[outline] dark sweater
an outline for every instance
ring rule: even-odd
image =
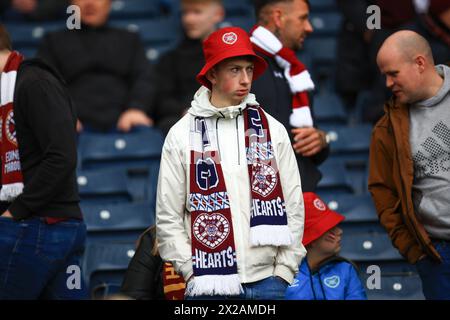
[[[75,110],[62,79],[55,71],[41,61],[34,59],[22,63],[18,72],[14,97],[14,115],[16,132],[19,145],[19,151],[24,182],[24,191],[10,204],[2,202],[1,206],[2,212],[8,209],[15,219],[24,219],[34,216],[58,218],[81,218],[81,212],[78,204],[79,200],[75,171],[77,158],[75,125],[76,121]]]
[[[57,69],[66,81],[71,95],[76,105],[78,116],[83,125],[98,130],[108,131],[115,128],[118,120],[122,112],[131,108],[136,108],[148,113],[153,95],[152,79],[153,75],[151,66],[145,55],[144,49],[138,34],[131,32],[106,26],[94,28],[83,25],[81,30],[66,30],[47,34],[40,46],[38,55]]]
[[[179,46],[162,57],[157,66],[157,70],[156,85],[157,91],[154,114],[157,124],[163,131],[166,135],[169,130],[182,116],[184,111],[189,108],[194,95],[201,85],[195,80],[196,76],[203,66],[205,61],[204,60],[201,41],[185,38]]]
[[[287,81],[284,76],[284,70],[280,68],[274,59],[263,55],[260,55],[265,59],[268,64],[268,68],[262,76],[253,82],[251,91],[256,95],[256,99],[266,112],[283,124],[288,131],[292,141],[293,137],[291,130],[292,128],[289,123],[289,117],[292,111],[292,95]],[[310,192],[314,191],[322,176],[317,166],[327,158],[329,153],[329,148],[326,148],[314,156],[310,157],[306,157],[296,154],[299,169],[301,177],[302,187],[303,192]]]

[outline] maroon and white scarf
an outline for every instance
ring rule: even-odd
[[[190,200],[192,253],[194,276],[193,280],[188,283],[187,294],[191,296],[202,295],[239,295],[242,289],[237,269],[236,252],[230,203],[226,187],[219,154],[214,123],[216,118],[193,117],[191,122],[190,137]],[[251,194],[250,231],[251,246],[290,246],[293,242],[292,235],[288,227],[284,198],[267,120],[265,113],[257,106],[249,106],[243,111],[245,127],[245,143]],[[227,150],[224,152],[237,152],[237,150]]]
[[[14,94],[18,69],[24,58],[19,53],[14,51],[9,56],[1,76],[0,124],[0,143],[1,165],[1,177],[2,187],[0,193],[0,201],[12,202],[16,197],[22,193],[24,186],[20,160],[18,143],[15,129],[14,114]]]
[[[303,63],[297,57],[294,51],[288,48],[284,47],[277,37],[270,31],[264,27],[257,25],[251,31],[251,40],[254,46],[255,50],[275,59],[278,65],[284,69],[284,74],[288,82],[293,95],[292,102],[292,113],[290,116],[290,124],[294,127],[312,127],[313,123],[307,91],[314,90],[314,84],[309,73]]]

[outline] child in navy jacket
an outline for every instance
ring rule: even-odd
[[[298,274],[296,276],[293,283],[286,289],[286,299],[291,300],[363,300],[367,299],[364,289],[358,276],[358,273],[353,263],[339,256],[341,236],[343,231],[337,226],[345,217],[329,209],[321,199],[314,193],[309,192],[304,194],[305,214],[305,227],[303,239],[303,244],[307,249],[307,255],[300,265]]]

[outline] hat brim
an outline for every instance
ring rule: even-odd
[[[302,242],[304,246],[306,246],[315,240],[319,238],[328,231],[337,225],[346,218],[342,215],[337,213],[331,210],[328,210],[327,214],[324,215],[323,218],[318,221],[313,225],[307,226],[305,224],[305,228]]]
[[[205,65],[195,78],[201,84],[209,89],[212,87],[210,81],[206,77],[207,72],[213,67],[217,64],[226,59],[231,58],[243,56],[250,56],[254,58],[254,69],[252,82],[262,75],[267,68],[267,63],[264,59],[256,54],[251,50],[242,50],[242,48],[238,48],[235,50],[230,50],[224,51],[224,55],[219,55],[205,64]]]

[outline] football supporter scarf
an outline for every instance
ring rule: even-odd
[[[183,277],[179,276],[175,271],[174,267],[171,263],[165,262],[163,268],[163,281],[164,293],[166,300],[184,300],[185,288],[186,286]]]
[[[303,63],[299,61],[294,51],[288,48],[284,47],[275,35],[267,29],[261,26],[257,25],[252,29],[250,38],[254,46],[255,50],[267,56],[274,58],[279,66],[284,69],[284,74],[289,84],[292,95],[293,93],[292,104],[292,112],[290,116],[290,124],[294,127],[312,127],[313,123],[307,91],[314,90],[314,84],[309,73]]]
[[[194,279],[188,283],[187,294],[191,296],[202,295],[239,295],[242,291],[237,269],[236,253],[230,204],[222,170],[214,123],[215,118],[192,117],[190,135],[190,196],[192,256],[193,261]],[[243,111],[245,127],[245,143],[249,178],[251,190],[250,237],[252,246],[287,246],[292,244],[292,236],[287,224],[287,218],[282,189],[268,124],[265,113],[257,106],[249,106]],[[238,150],[228,150],[224,152],[238,152]]]
[[[1,81],[0,120],[0,140],[1,168],[1,177],[2,187],[0,193],[0,200],[10,202],[23,192],[23,177],[22,175],[18,144],[15,128],[14,115],[14,95],[17,73],[20,65],[23,60],[23,56],[14,51],[9,56],[1,76]]]

